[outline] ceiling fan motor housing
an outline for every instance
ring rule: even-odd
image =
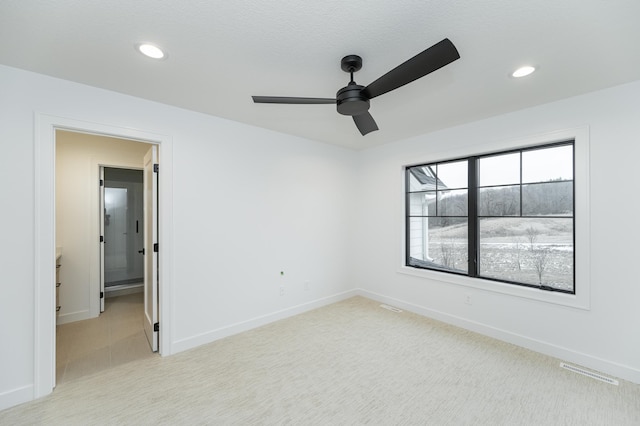
[[[349,85],[343,88],[338,91],[336,97],[337,111],[341,114],[351,116],[363,114],[369,110],[370,104],[368,97],[366,97],[363,91],[365,87],[351,82]]]
[[[337,92],[336,98],[337,110],[340,114],[350,116],[359,115],[367,112],[370,106],[369,98],[363,92],[364,86],[358,85],[353,81],[353,73],[359,71],[362,67],[362,58],[357,55],[348,55],[341,59],[341,69],[351,74],[351,81],[348,85]]]

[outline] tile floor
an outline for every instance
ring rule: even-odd
[[[132,361],[157,356],[151,350],[143,330],[143,293],[137,293],[105,299],[105,311],[97,318],[65,324],[57,326],[56,361],[56,383],[60,384],[74,380],[80,377],[92,374]]]

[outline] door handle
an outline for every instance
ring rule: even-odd
[[[138,251],[138,253],[140,253],[144,255],[145,253],[144,247],[143,249]]]

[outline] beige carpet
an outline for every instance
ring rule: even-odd
[[[640,386],[622,381],[618,387],[561,369],[558,360],[405,312],[396,313],[380,308],[378,303],[359,297],[348,300],[166,358],[153,358],[124,364],[94,375],[63,383],[48,397],[0,412],[0,425],[30,424],[67,425],[109,424],[244,425],[262,424],[324,425],[640,425]]]

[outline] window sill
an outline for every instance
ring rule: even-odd
[[[402,266],[396,271],[401,274],[409,275],[429,280],[471,288],[478,290],[496,293],[564,306],[585,310],[590,310],[590,305],[588,295],[570,294],[543,290],[535,288],[522,286],[477,278],[473,278],[465,276],[452,274],[448,273],[405,266]]]

